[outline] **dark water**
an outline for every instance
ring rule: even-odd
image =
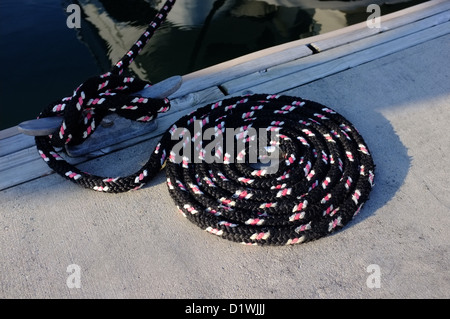
[[[25,120],[35,118],[43,107],[56,99],[70,95],[73,89],[89,77],[107,71],[126,52],[145,29],[147,23],[151,20],[163,1],[151,0],[82,0],[78,1],[56,0],[0,0],[0,66],[2,70],[0,78],[0,129],[11,127]],[[359,22],[366,21],[369,14],[366,9],[368,3],[384,3],[376,0],[336,1],[304,0],[178,0],[168,19],[158,31],[132,66],[131,72],[143,79],[156,82],[173,75],[184,74],[246,54],[272,46],[341,28]],[[79,4],[82,12],[81,29],[69,29],[66,21],[70,13],[66,13],[66,7],[72,3]],[[381,4],[381,14],[387,14],[424,1],[415,0],[394,4]]]

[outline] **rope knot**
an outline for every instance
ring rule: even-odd
[[[102,75],[90,78],[82,84],[74,91],[72,96],[64,98],[51,104],[41,113],[39,117],[59,116],[63,116],[64,119],[59,129],[52,134],[51,139],[51,144],[55,147],[62,147],[65,145],[76,145],[80,144],[92,134],[105,116],[111,113],[116,113],[125,118],[136,121],[147,122],[154,120],[159,112],[167,112],[170,107],[170,102],[167,98],[162,99],[148,98],[139,96],[138,92],[150,86],[150,83],[133,77],[123,75],[119,75],[108,72]]]

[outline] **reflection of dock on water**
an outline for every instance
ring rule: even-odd
[[[225,61],[235,57],[295,39],[302,33],[308,32],[310,21],[308,14],[301,9],[279,9],[274,5],[270,5],[266,2],[254,1],[243,2],[235,1],[195,0],[197,1],[180,1],[172,10],[165,25],[159,29],[131,68],[140,78],[151,80],[159,80],[178,73],[188,73],[201,68],[215,64],[214,61]],[[135,21],[135,16],[122,14],[117,3],[105,1],[92,3],[88,1],[81,4],[84,19],[89,28],[80,29],[82,39],[105,68],[122,57],[124,51],[132,45],[135,38],[141,34],[147,27],[145,21]],[[307,22],[297,27],[296,37],[292,35],[296,23],[295,19],[299,20],[298,12],[302,12]],[[103,50],[99,50],[99,43],[103,43]],[[142,1],[135,1],[142,5]]]
[[[153,37],[131,68],[136,75],[143,79],[154,81],[158,81],[175,74],[185,74],[253,52],[310,36],[340,29],[357,21],[366,20],[368,15],[366,11],[367,3],[382,3],[386,1],[363,0],[359,1],[278,0],[261,1],[249,0],[245,1],[187,0],[178,2],[171,12],[166,23]],[[148,17],[156,13],[156,9],[143,0],[136,0],[129,2],[130,9],[125,10],[120,2],[105,0],[101,1],[80,1],[84,19],[83,26],[80,30],[80,37],[92,51],[103,70],[108,70],[112,63],[120,59],[125,51],[132,45],[134,40],[145,30]],[[383,7],[383,11],[389,11],[390,7]]]
[[[354,123],[369,145],[377,167],[376,185],[363,211],[352,222],[350,229],[302,247],[252,249],[217,238],[198,230],[178,214],[168,193],[164,176],[158,175],[148,187],[139,191],[116,195],[101,194],[80,188],[54,174],[38,155],[32,137],[18,134],[16,127],[0,131],[0,196],[1,200],[0,233],[2,252],[0,297],[23,298],[256,298],[448,298],[450,289],[448,274],[449,256],[449,164],[450,145],[448,135],[450,93],[449,89],[450,1],[433,0],[382,17],[381,29],[368,28],[365,22],[324,34],[297,40],[248,54],[183,75],[183,86],[171,97],[172,109],[158,117],[158,129],[143,139],[129,141],[115,146],[115,152],[100,157],[72,159],[82,169],[104,175],[125,175],[146,161],[162,133],[180,117],[203,105],[229,97],[250,93],[286,94],[316,101],[335,109]],[[117,48],[103,48],[111,61],[120,58],[141,31],[141,26],[120,29],[106,13],[84,4],[85,17],[100,30],[99,36]],[[66,285],[66,267],[72,264],[80,265],[82,272],[82,288],[69,290]],[[368,266],[373,264],[381,268],[381,289],[373,289],[366,283]],[[173,45],[163,27],[155,38],[159,48]],[[144,78],[154,70],[140,61],[133,71]],[[153,54],[151,45],[143,54]]]

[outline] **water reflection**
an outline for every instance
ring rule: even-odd
[[[384,4],[383,0],[337,1],[305,0],[179,0],[169,15],[168,20],[152,39],[130,69],[141,78],[155,82],[175,74],[184,74],[265,48],[302,38],[338,29],[367,19],[366,6],[371,3]],[[119,60],[143,31],[163,1],[141,0],[127,0],[126,5],[122,2],[111,0],[81,0],[80,4],[84,14],[83,27],[79,29],[80,37],[88,46],[104,71],[109,70],[112,64]],[[389,5],[382,5],[382,15],[425,0],[409,1],[391,0]]]

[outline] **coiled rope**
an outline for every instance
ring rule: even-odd
[[[116,193],[140,188],[165,167],[169,192],[182,214],[206,231],[230,240],[252,245],[280,245],[304,243],[327,235],[345,226],[359,211],[368,198],[373,185],[375,168],[370,152],[362,137],[349,121],[332,109],[318,103],[297,97],[261,94],[230,98],[204,106],[179,119],[164,134],[145,165],[137,172],[127,177],[105,178],[83,172],[68,163],[54,150],[54,146],[87,138],[103,115],[109,112],[116,112],[128,118],[142,121],[152,119],[160,112],[167,110],[171,103],[166,99],[150,101],[129,97],[130,92],[137,91],[149,84],[116,75],[123,69],[119,65],[129,64],[134,53],[127,56],[127,63],[120,61],[112,72],[89,81],[79,87],[71,98],[67,98],[46,109],[41,116],[52,116],[56,113],[64,115],[64,122],[61,128],[50,137],[37,137],[36,142],[40,155],[54,171],[81,186],[108,193]],[[258,130],[268,139],[266,146],[273,151],[274,147],[279,150],[275,171],[269,171],[269,167],[257,167],[248,161],[251,152],[250,145],[254,136],[249,133],[251,128]],[[238,140],[243,140],[245,147],[241,149],[224,149],[220,139],[231,127],[234,133],[225,143],[235,145]],[[209,129],[216,134],[217,140],[213,140],[208,151],[201,139],[201,135]],[[156,18],[159,25],[175,1],[167,2]],[[176,153],[175,148],[181,144],[192,152],[182,156]],[[85,116],[78,115],[75,125],[67,117],[68,112],[81,113]],[[62,109],[61,103],[69,106]],[[211,156],[217,160],[211,162]]]

